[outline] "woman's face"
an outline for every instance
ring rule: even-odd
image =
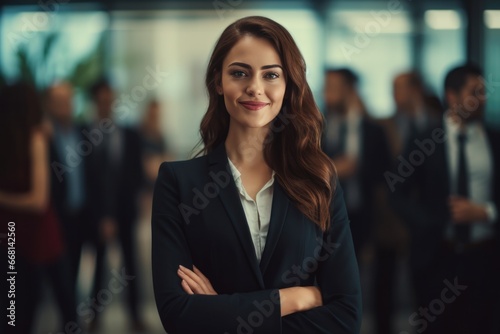
[[[278,54],[273,47],[267,40],[247,35],[241,38],[225,58],[222,67],[221,84],[218,88],[218,93],[224,96],[224,101],[232,123],[236,123],[242,127],[259,128],[266,126],[278,115],[283,102],[286,86],[285,74]]]

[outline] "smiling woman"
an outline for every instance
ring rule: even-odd
[[[236,123],[229,129],[238,132],[246,128],[261,128],[270,123],[278,114],[282,106],[286,87],[286,83],[280,59],[273,46],[267,40],[248,35],[240,39],[233,47],[225,59],[222,66],[222,79],[217,88],[218,93],[224,97],[225,106],[230,117]]]
[[[209,105],[200,127],[204,156],[186,161],[162,163],[154,190],[152,222],[152,255],[155,296],[161,320],[167,333],[359,333],[361,317],[361,301],[358,270],[341,187],[337,183],[334,165],[320,149],[322,120],[305,77],[305,63],[298,48],[287,30],[277,23],[264,17],[248,17],[239,20],[227,27],[217,42],[207,69],[206,84],[209,95]]]

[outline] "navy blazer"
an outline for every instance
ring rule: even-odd
[[[169,334],[182,333],[301,333],[359,333],[361,322],[361,293],[358,270],[342,190],[338,182],[330,208],[331,227],[325,232],[298,210],[278,182],[274,183],[273,203],[267,239],[260,264],[257,259],[244,213],[233,177],[229,168],[225,147],[222,143],[210,154],[187,161],[164,162],[160,168],[154,191],[152,219],[152,259],[154,291],[159,314],[164,327]],[[322,293],[323,306],[281,317],[278,289],[296,286],[306,286],[317,285]],[[183,291],[177,272],[179,264],[192,269],[194,263],[209,279],[218,295],[190,295]]]

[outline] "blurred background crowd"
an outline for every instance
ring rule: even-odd
[[[190,158],[199,139],[199,124],[208,104],[203,81],[210,52],[222,30],[236,19],[250,15],[264,15],[284,25],[294,37],[306,60],[308,81],[326,121],[322,143],[324,151],[334,160],[345,194],[362,282],[364,307],[362,333],[387,334],[432,333],[459,333],[442,313],[469,317],[479,333],[500,333],[490,318],[468,312],[473,304],[500,311],[498,287],[493,288],[498,272],[498,233],[500,141],[494,130],[500,127],[500,2],[491,0],[408,1],[404,0],[372,1],[271,1],[103,1],[99,2],[50,0],[37,2],[21,0],[0,2],[0,247],[6,255],[7,221],[16,221],[17,317],[16,333],[162,333],[152,291],[150,256],[150,211],[153,186],[160,162]],[[457,165],[449,168],[441,157],[437,129],[448,135],[454,131],[447,117],[460,112],[456,105],[466,106],[468,123],[480,125],[469,133],[467,151],[475,154],[464,189],[461,183],[461,156],[459,142],[449,150],[457,153]],[[474,290],[473,296],[449,305],[439,292],[456,278]],[[449,199],[440,182],[450,178],[450,192],[480,206],[467,218],[467,203]],[[444,223],[457,220],[489,222],[483,227],[474,226],[474,231],[456,231]],[[441,229],[428,228],[433,221],[444,224]],[[431,279],[427,273],[441,272]],[[468,239],[457,239],[465,233]]]

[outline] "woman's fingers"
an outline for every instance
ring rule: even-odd
[[[206,294],[203,288],[202,284],[200,284],[201,279],[195,274],[193,272],[186,268],[183,267],[178,269],[178,274],[182,280],[186,281],[186,282],[194,293],[199,294]]]
[[[210,282],[207,277],[202,274],[198,269],[199,268],[194,267],[194,271],[179,265],[178,274],[181,279],[185,281],[185,283],[190,289],[193,293],[197,294],[216,295],[217,293],[213,288]],[[183,284],[184,290],[189,293],[186,289]]]
[[[190,288],[188,283],[183,279],[181,282],[181,286],[182,286],[185,292],[191,295],[195,294],[194,293],[191,288]]]
[[[194,273],[198,275],[204,282],[210,284],[211,286],[210,282],[197,267],[193,265]]]

